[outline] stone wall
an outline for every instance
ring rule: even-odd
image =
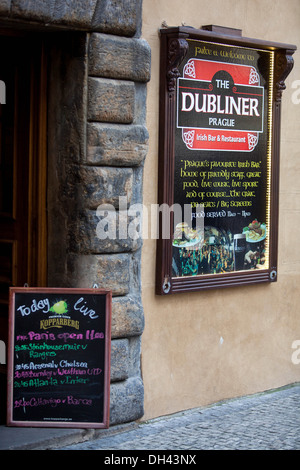
[[[113,291],[110,419],[111,425],[138,419],[143,415],[144,392],[140,366],[141,337],[144,326],[144,317],[141,299],[141,239],[133,240],[129,237],[122,239],[99,239],[96,230],[98,222],[97,207],[102,204],[107,204],[116,209],[119,218],[130,204],[142,203],[142,186],[143,164],[147,151],[148,134],[145,124],[146,83],[150,78],[150,49],[147,43],[140,38],[141,0],[48,0],[0,0],[0,22],[15,27],[22,27],[29,24],[31,29],[37,28],[40,32],[51,31],[49,94],[48,208],[49,286],[91,287],[95,284]],[[119,207],[119,196],[123,196],[127,207]]]
[[[132,37],[138,33],[141,21],[141,12],[142,0],[0,0],[0,15],[7,20],[29,22],[32,28],[34,23],[48,28],[53,27],[90,31],[103,32],[109,34],[115,34],[128,37]]]

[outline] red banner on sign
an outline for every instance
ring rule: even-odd
[[[187,147],[192,150],[211,150],[234,151],[239,151],[250,152],[254,149],[258,142],[258,133],[242,132],[242,131],[197,129],[182,129],[182,138]]]
[[[253,85],[258,86],[260,83],[259,75],[254,67],[242,65],[213,61],[209,61],[197,59],[190,59],[187,63],[184,68],[183,74],[184,78],[192,78],[194,79],[211,81],[215,73],[221,70],[228,72],[232,77],[235,84]]]
[[[234,151],[251,152],[257,145],[260,132],[256,132],[228,130],[228,123],[226,119],[219,118],[220,129],[198,128],[182,128],[182,138],[187,147],[191,150],[207,150]],[[183,78],[211,82],[215,74],[221,70],[229,73],[236,85],[244,85],[258,87],[260,84],[260,79],[255,67],[243,65],[197,59],[192,58],[186,64],[183,71]]]

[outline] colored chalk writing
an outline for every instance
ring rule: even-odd
[[[8,425],[31,426],[108,427],[109,415],[110,332],[111,300],[111,292],[92,289],[42,289],[16,288],[11,290],[10,301],[9,389],[8,408]]]

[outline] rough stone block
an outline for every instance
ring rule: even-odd
[[[141,22],[141,0],[0,0],[0,15],[3,15],[46,24],[67,25],[72,29],[82,29],[124,36],[133,36],[140,32]]]
[[[60,0],[55,2],[54,14],[53,17],[55,23],[63,24],[67,24],[74,27],[84,27],[89,28],[91,25],[95,9],[97,4],[97,0]]]
[[[129,340],[129,351],[128,372],[128,376],[139,376],[141,372],[141,336],[137,336],[128,338]]]
[[[53,17],[55,4],[55,0],[11,0],[11,15],[14,17],[28,19],[37,21],[42,22],[53,22]]]
[[[112,303],[112,313],[111,332],[112,338],[124,337],[137,336],[141,335],[144,329],[144,314],[142,304],[138,297],[130,296],[126,296],[124,297],[117,297],[113,298]]]
[[[113,253],[132,252],[138,250],[142,244],[142,237],[135,239],[130,235],[134,229],[130,227],[132,223],[134,227],[136,217],[129,217],[127,211],[115,211],[113,205],[107,210],[95,211],[89,210],[82,212],[69,228],[69,241],[70,251],[85,253]],[[100,217],[100,212],[104,214],[103,218]]]
[[[11,9],[11,15],[15,17],[47,23],[66,25],[66,24],[73,28],[79,27],[84,28],[90,28],[95,9],[97,4],[97,0],[12,0]]]
[[[141,164],[144,160],[146,156],[148,148],[148,131],[144,126],[136,125],[126,125],[94,123],[88,123],[87,132],[87,163],[92,164],[126,166],[136,166]]]
[[[105,255],[76,255],[72,253],[68,255],[68,273],[69,287],[91,288],[96,283],[101,288],[112,290],[112,295],[124,295],[129,292],[130,278],[130,255],[126,253]]]
[[[134,421],[142,417],[144,413],[144,390],[143,383],[140,377],[131,377],[125,381],[112,383],[110,387],[110,423],[111,425]]]
[[[117,80],[113,80],[90,77],[88,81],[88,120],[93,121],[122,123],[127,124],[132,123],[134,118],[135,100],[135,87],[133,82]]]
[[[128,339],[116,339],[111,341],[111,372],[110,370],[111,378],[110,376],[111,382],[121,381],[128,378],[129,353],[129,343]]]
[[[108,167],[104,168],[96,167],[81,167],[81,180],[82,196],[84,201],[84,205],[88,208],[93,209],[97,208],[101,204],[112,204],[115,208],[119,208],[119,197],[126,197],[129,204],[130,203],[132,194],[133,172],[131,168],[118,168]]]
[[[1,0],[0,3],[0,15],[4,15],[8,16],[9,12],[10,12],[11,4],[11,0]]]
[[[98,0],[97,8],[96,8],[93,20],[92,27],[93,31],[99,31],[112,34],[128,36],[132,36],[136,33],[139,19],[141,12],[141,4],[140,0]]]
[[[104,77],[119,79],[124,79],[141,82],[148,82],[150,78],[151,52],[150,48],[147,42],[143,39],[129,38],[93,33],[91,36],[89,47],[89,73],[91,76]]]

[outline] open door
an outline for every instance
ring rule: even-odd
[[[0,47],[1,53],[0,76],[1,84],[0,105],[0,338],[7,346],[8,330],[8,298],[9,286],[22,286],[26,283],[31,287],[47,285],[47,221],[46,214],[47,160],[46,156],[47,142],[47,63],[44,43],[41,36],[11,35],[0,31]],[[6,413],[6,364],[0,364],[0,422],[4,424]]]

